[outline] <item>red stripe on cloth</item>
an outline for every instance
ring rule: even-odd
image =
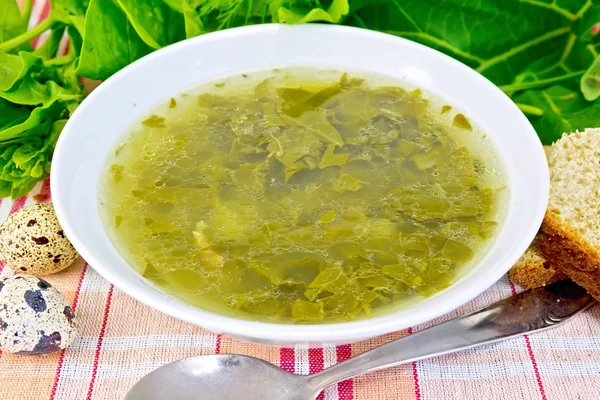
[[[91,400],[94,387],[95,380],[98,368],[99,359],[101,351],[103,340],[106,330],[107,322],[109,314],[111,302],[114,287],[111,283],[109,290],[105,307],[102,325],[96,350],[93,365],[92,376],[86,399]]]
[[[66,35],[64,42],[64,46],[65,47],[59,48],[58,52],[59,52],[58,56],[67,55],[70,47],[70,38],[67,36]],[[61,40],[61,46],[63,42]]]
[[[45,3],[50,0],[33,0],[32,3],[31,12],[28,27],[30,29],[37,25],[45,4]]]
[[[218,334],[216,338],[216,342],[215,351],[216,354],[219,354],[221,350],[221,334]]]
[[[34,196],[34,200],[38,203],[47,203],[51,202],[50,182],[50,178],[46,178],[43,183],[39,193],[38,194]]]
[[[295,372],[295,352],[294,348],[280,348],[280,367],[284,370],[293,373]]]
[[[324,367],[324,354],[322,348],[308,348],[309,366],[309,373],[312,374],[322,371]]]
[[[50,12],[50,1],[46,0],[42,0],[45,1],[44,7],[37,23],[38,24],[43,21],[47,18]],[[39,40],[39,36],[31,40],[31,43],[34,48],[37,48],[37,45]]]
[[[535,375],[539,390],[540,390],[541,397],[543,400],[547,400],[547,399],[539,370],[537,363],[531,344],[530,340],[528,335],[525,335],[524,338],[529,356],[531,360]]]
[[[420,381],[416,362],[412,362],[412,371],[414,382],[414,387],[415,399],[417,400],[421,400],[421,396]],[[409,328],[407,333],[412,334],[413,333],[413,329]]]
[[[353,383],[352,379],[349,379],[338,383],[338,400],[353,400]],[[344,361],[352,356],[351,345],[341,345],[336,347],[336,354],[338,363]]]
[[[416,362],[412,362],[412,369],[414,381],[415,389],[415,396],[416,400],[420,400],[421,398],[421,393],[419,379],[418,373],[417,366]]]
[[[10,215],[11,215],[23,208],[24,205],[27,199],[27,196],[22,196],[14,201],[11,207],[10,211]]]
[[[61,373],[65,355],[66,349],[63,349],[61,353],[57,368],[56,374],[51,393],[50,400],[54,400],[55,398]],[[78,301],[80,292],[85,274],[89,265],[85,264],[81,273],[75,293],[72,307],[74,312],[77,310]]]
[[[531,361],[534,371],[535,376],[542,400],[547,400],[543,383],[541,377],[536,359],[528,335],[524,335],[524,339],[529,357]],[[516,288],[513,283],[509,281],[511,292],[513,296],[517,294]]]

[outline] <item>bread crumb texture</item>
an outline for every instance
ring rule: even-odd
[[[553,145],[548,158],[550,170],[550,200],[541,231],[534,244],[545,259],[550,261],[556,270],[564,273],[586,289],[596,298],[600,300],[600,251],[600,195],[600,129],[596,128],[565,135]]]
[[[579,132],[569,135],[565,135],[558,141],[552,145],[552,150],[549,155],[550,176],[551,174],[549,208],[555,215],[553,219],[557,221],[566,221],[570,230],[595,248],[600,248],[600,144],[600,129],[588,129],[584,132]]]

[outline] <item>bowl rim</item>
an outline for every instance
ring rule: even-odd
[[[93,107],[94,101],[110,91],[111,85],[139,67],[204,41],[225,40],[230,37],[264,32],[275,34],[280,30],[300,30],[325,34],[333,33],[350,36],[359,35],[375,40],[396,40],[399,48],[411,48],[431,53],[432,57],[441,58],[470,75],[472,80],[502,95],[509,107],[518,108],[503,92],[486,78],[459,61],[436,50],[412,41],[389,34],[347,26],[320,24],[290,25],[276,24],[263,24],[229,29],[187,39],[153,52],[120,70],[95,89],[82,103],[67,123],[56,146],[50,179],[56,213],[64,231],[80,254],[101,276],[133,298],[163,313],[218,333],[223,332],[239,338],[250,340],[261,340],[291,343],[297,342],[345,343],[368,338],[418,325],[452,311],[468,302],[486,290],[503,276],[525,251],[533,240],[542,222],[549,196],[549,172],[547,168],[540,169],[542,190],[539,196],[535,215],[531,217],[534,222],[524,228],[524,235],[531,241],[517,244],[505,268],[488,269],[476,284],[471,282],[468,290],[456,291],[458,281],[439,293],[408,308],[418,310],[405,318],[392,318],[408,310],[404,309],[379,316],[348,322],[321,324],[285,324],[261,322],[230,317],[188,305],[183,301],[161,292],[162,296],[158,296],[155,289],[140,277],[147,287],[143,288],[127,280],[123,280],[113,268],[103,265],[88,244],[78,236],[68,216],[67,194],[61,190],[61,178],[65,170],[71,167],[60,161],[64,158],[65,146],[71,136],[78,134],[72,128],[89,107]],[[523,129],[534,135],[538,142],[538,154],[532,154],[533,159],[545,156],[541,143],[529,121],[521,113]],[[451,301],[439,301],[438,294],[454,292]],[[174,298],[178,306],[164,301],[165,297]],[[432,301],[438,307],[419,307]]]

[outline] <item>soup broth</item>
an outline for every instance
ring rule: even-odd
[[[169,293],[199,307],[230,316],[278,323],[322,323],[348,321],[394,310],[439,292],[454,282],[483,255],[502,222],[506,191],[500,164],[486,138],[462,113],[402,82],[374,75],[305,68],[292,68],[249,73],[213,82],[171,99],[133,127],[110,157],[102,181],[101,210],[109,235],[124,257],[145,277]]]

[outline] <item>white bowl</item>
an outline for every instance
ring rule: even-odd
[[[58,218],[74,246],[96,271],[123,291],[142,302],[163,312],[213,331],[267,344],[322,343],[347,343],[373,337],[419,324],[451,311],[478,295],[502,277],[524,252],[533,239],[541,223],[547,204],[549,189],[549,176],[546,158],[541,143],[529,122],[509,98],[495,86],[472,69],[441,53],[416,43],[393,36],[356,28],[322,25],[285,26],[272,24],[232,29],[193,38],[152,53],[120,71],[97,88],[80,106],[68,122],[57,144],[51,174],[51,189]],[[99,181],[107,156],[117,141],[132,124],[174,95],[220,76],[263,68],[311,66],[364,70],[403,79],[447,100],[452,105],[463,110],[484,131],[495,147],[504,165],[510,193],[505,222],[489,251],[471,271],[447,289],[420,303],[389,315],[347,323],[316,325],[273,324],[236,319],[205,311],[187,304],[156,289],[133,269],[116,250],[107,236],[99,215],[97,195]]]

